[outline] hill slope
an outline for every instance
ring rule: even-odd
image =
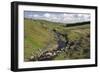
[[[66,27],[62,26],[64,25],[60,23],[55,23],[42,20],[37,20],[25,19],[24,22],[25,23],[24,28],[24,46],[25,44],[24,48],[25,52],[24,50],[24,60],[27,61],[29,60],[26,60],[32,57],[36,57],[36,58],[40,56],[45,52],[47,51],[51,51],[55,49],[56,50],[58,49],[59,45],[62,46],[63,44],[59,44],[58,40],[59,41],[60,39],[60,43],[62,41],[64,41],[68,43],[63,43],[65,44],[64,49],[64,51],[63,51],[53,58],[53,60],[57,60],[70,59],[83,59],[90,58],[90,24],[85,25],[81,25],[81,24],[76,26]],[[54,31],[58,32],[57,33],[56,35]],[[68,47],[69,45],[69,49]]]

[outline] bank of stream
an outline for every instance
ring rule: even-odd
[[[64,35],[66,34],[61,34],[61,33],[55,30],[50,31],[53,32],[55,37],[57,41],[57,46],[58,44],[57,48],[51,51],[46,51],[39,56],[35,57],[34,56],[28,60],[31,61],[41,61],[52,60],[61,53],[61,52],[66,50],[67,49],[66,46],[67,48],[68,39],[66,39]],[[67,35],[66,36],[67,38]]]

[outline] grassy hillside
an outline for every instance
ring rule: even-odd
[[[70,48],[67,52],[63,52],[58,56],[54,59],[85,59],[90,58],[90,25],[88,24],[86,25],[76,26],[72,27],[68,27],[63,29],[65,31],[63,32],[67,34],[67,39],[68,37],[69,44],[73,44],[69,46],[71,47]]]
[[[90,24],[84,25],[80,25],[68,27],[64,27],[63,24],[59,23],[57,23],[41,20],[37,20],[25,19],[24,22],[24,60],[27,61],[31,56],[35,57],[39,57],[43,52],[47,51],[51,51],[55,49],[57,49],[58,45],[57,39],[55,33],[52,31],[55,30],[61,34],[60,37],[63,41],[63,39],[69,42],[66,44],[65,51],[63,51],[55,56],[53,59],[54,60],[72,59],[79,59],[90,58]]]
[[[31,55],[35,55],[33,56],[38,55],[41,53],[41,52],[52,49],[52,48],[51,49],[50,47],[55,47],[54,46],[56,45],[56,41],[54,41],[54,37],[53,33],[48,30],[53,28],[51,27],[55,27],[56,26],[48,25],[49,26],[43,25],[48,23],[45,21],[41,21],[33,20],[25,19],[24,24],[25,22],[25,24],[24,28],[25,26],[24,33],[25,31],[24,35],[25,33],[24,37],[25,41],[24,40],[25,47],[24,45],[25,51],[24,55],[25,53],[25,59],[29,58]],[[48,47],[46,50],[45,48],[49,46],[46,45],[49,45],[49,41],[51,43],[49,47],[49,49]],[[49,28],[50,29],[47,28],[48,26]]]

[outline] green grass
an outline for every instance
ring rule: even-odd
[[[24,53],[25,57],[25,58],[29,58],[31,55],[35,55],[40,53],[40,50],[44,50],[43,51],[47,49],[43,49],[46,47],[47,43],[51,42],[52,44],[50,45],[57,43],[54,41],[54,37],[53,33],[49,32],[49,31],[45,26],[44,28],[43,23],[41,24],[40,22],[42,21],[38,22],[40,21],[34,21],[36,20],[32,21],[34,20],[25,19],[24,24],[25,22],[24,29],[25,27],[24,32],[25,32],[24,35],[24,39],[25,39],[24,43],[25,47],[24,45],[25,51]]]
[[[74,45],[71,46],[71,48],[68,52],[59,54],[55,59],[57,60],[72,59],[86,59],[90,58],[90,36],[89,38],[90,34],[90,26],[88,23],[87,25],[77,26],[64,28],[63,31],[64,29],[64,33],[67,33],[67,37],[70,42],[74,42]],[[75,45],[76,41],[80,42],[79,43],[78,45]],[[76,47],[76,49],[72,48],[72,47]]]
[[[90,36],[89,38],[90,34],[90,24],[85,25],[81,25],[69,27],[64,27],[63,24],[59,23],[57,23],[41,20],[37,20],[25,19],[24,22],[24,60],[25,60],[31,57],[32,55],[35,56],[41,55],[44,51],[49,50],[55,49],[57,45],[57,42],[54,35],[54,32],[51,31],[54,29],[63,34],[67,34],[68,35],[64,37],[68,38],[68,40],[74,42],[75,44],[75,41],[79,41],[80,43],[80,45],[74,45],[70,47],[74,47],[73,46],[77,47],[78,50],[72,49],[67,52],[63,52],[59,54],[59,55],[54,58],[54,60],[72,59],[77,59],[90,58]],[[49,43],[49,47],[47,46]]]

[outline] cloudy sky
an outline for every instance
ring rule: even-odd
[[[54,22],[67,23],[74,23],[79,22],[90,21],[90,14],[87,14],[83,13],[85,14],[79,13],[74,13],[60,12],[47,12],[33,11],[24,11],[24,18],[38,19],[42,20],[46,20]]]

